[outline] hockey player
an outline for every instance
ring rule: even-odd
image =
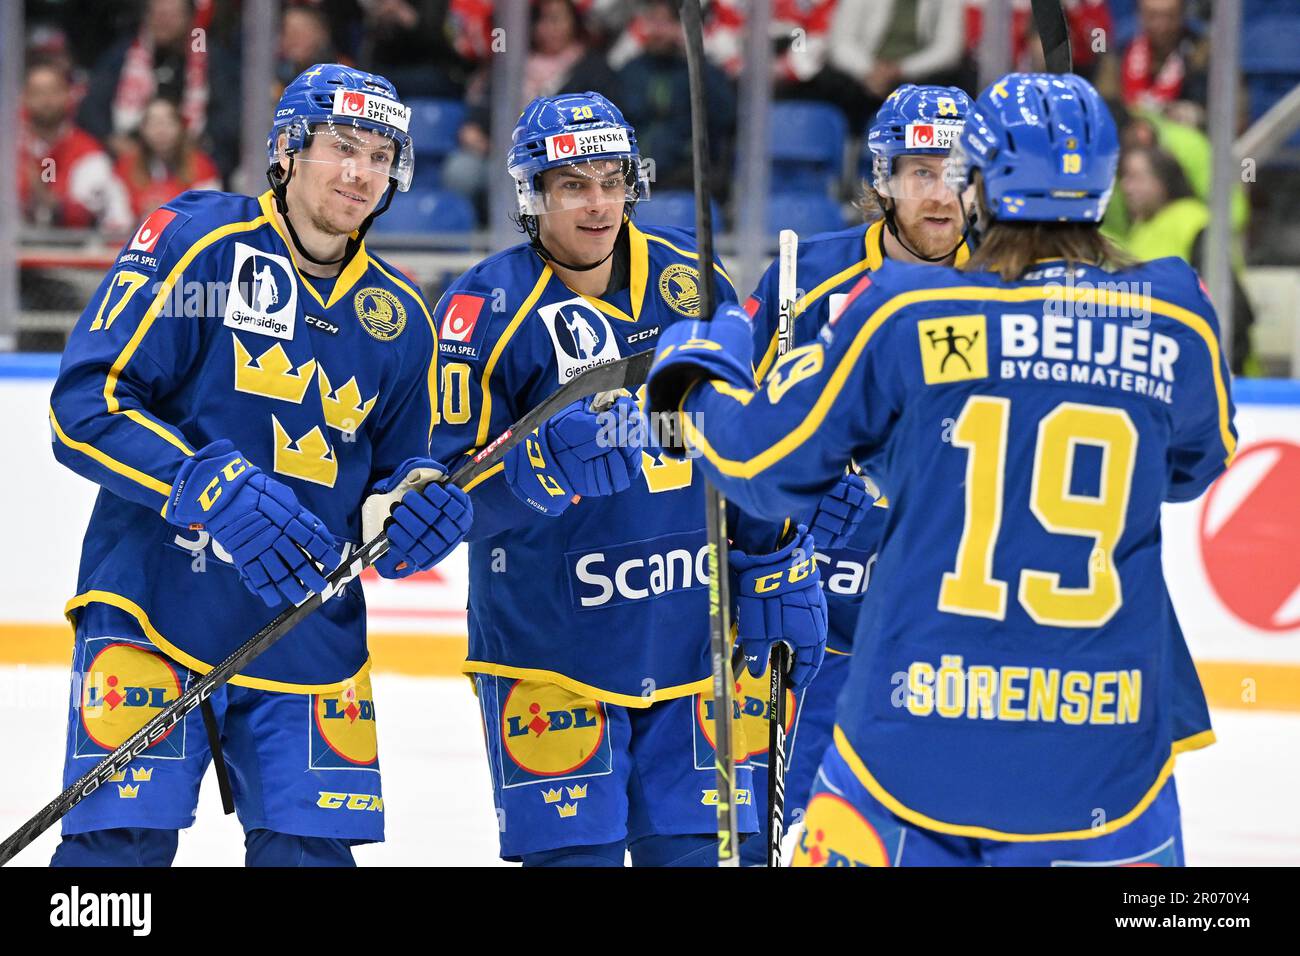
[[[503,858],[540,866],[621,866],[629,850],[634,865],[713,865],[716,861],[716,794],[712,736],[703,483],[692,462],[665,460],[654,451],[633,397],[624,395],[603,415],[590,401],[571,404],[471,486],[477,521],[470,536],[469,661],[484,720]],[[652,347],[664,329],[699,315],[701,281],[715,282],[721,299],[735,301],[731,280],[719,263],[700,265],[690,232],[637,226],[629,214],[650,189],[633,131],[615,105],[597,93],[542,97],[527,105],[514,132],[509,161],[527,241],[484,260],[454,282],[436,308],[449,405],[432,447],[446,462],[477,451],[500,429],[586,368]],[[795,646],[795,684],[812,677],[825,642],[824,606],[805,529],[773,555],[774,526],[764,523],[755,536],[763,547],[733,551],[742,640],[753,657],[765,660],[774,634]],[[756,828],[749,767],[742,762],[737,773],[741,833]],[[752,583],[793,571],[795,584],[761,591]]]
[[[435,328],[421,296],[397,271],[367,252],[362,237],[396,192],[408,188],[413,168],[408,109],[385,78],[328,63],[305,72],[284,89],[268,144],[270,190],[256,198],[216,192],[186,192],[151,214],[123,250],[71,334],[52,396],[50,417],[57,460],[102,486],[84,541],[77,593],[66,608],[76,627],[65,784],[77,778],[277,614],[326,586],[323,575],[381,525],[362,526],[363,501],[392,491],[416,467],[442,468],[428,458],[429,437],[438,420]],[[75,866],[168,865],[176,852],[178,830],[191,824],[208,760],[227,767],[230,795],[245,830],[248,865],[352,865],[351,845],[383,839],[383,810],[361,586],[354,580],[261,656],[118,776],[67,814],[53,864]],[[375,566],[381,575],[397,578],[434,565],[463,537],[473,515],[466,494],[434,485],[402,496],[392,511],[391,549]]]
[[[871,180],[866,184],[862,203],[869,222],[841,231],[799,239],[796,274],[802,292],[794,307],[794,345],[810,344],[859,280],[887,260],[962,266],[969,256],[963,237],[966,223],[955,194],[943,181],[943,162],[969,111],[970,99],[960,88],[907,85],[898,88],[885,100],[869,128],[867,143],[873,159]],[[787,763],[784,792],[787,833],[802,817],[813,778],[831,738],[835,704],[846,677],[859,608],[871,578],[887,503],[861,476],[849,473],[832,492],[840,508],[822,507],[818,515],[842,515],[847,531],[838,535],[823,525],[813,527],[828,609],[828,652],[814,682],[787,704]],[[755,376],[761,382],[777,359],[779,262],[772,263],[745,304],[754,326],[754,355],[761,356]],[[742,678],[746,698],[766,702],[769,685],[766,673],[761,679]],[[748,865],[763,864],[767,841],[753,838],[745,843],[741,854]],[[767,774],[754,775],[758,806],[766,806]],[[746,726],[747,738],[762,733],[761,721],[751,719]],[[767,767],[765,751],[753,756],[754,767]],[[760,815],[760,834],[767,829],[766,815]]]
[[[1179,259],[1134,266],[1117,257],[1096,230],[1113,186],[1119,144],[1111,117],[1092,86],[1074,75],[1011,74],[989,87],[976,102],[950,159],[954,185],[977,211],[977,250],[963,270],[886,263],[859,282],[819,339],[777,362],[761,390],[744,389],[752,340],[744,316],[724,307],[712,324],[667,329],[649,385],[652,408],[683,408],[685,439],[705,456],[696,462],[739,506],[769,515],[796,509],[837,482],[846,456],[866,463],[890,501],[879,555],[833,737],[812,790],[795,864],[1178,864],[1183,858],[1173,771],[1176,754],[1212,743],[1207,709],[1165,587],[1160,561],[1160,503],[1195,499],[1224,469],[1236,446],[1230,385],[1213,308],[1193,271]]]

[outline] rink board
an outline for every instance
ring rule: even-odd
[[[1173,601],[1213,706],[1300,711],[1300,383],[1287,381],[1241,381],[1235,387],[1240,448],[1232,468],[1199,501],[1166,507],[1163,520],[1165,570]],[[0,663],[67,663],[71,631],[61,617],[64,603],[74,592],[80,543],[97,488],[56,463],[49,447],[48,400],[58,356],[0,356],[0,403],[9,425],[0,482],[5,547],[0,548]],[[462,547],[431,572],[393,583],[369,574],[364,580],[370,616],[371,644],[378,669],[413,675],[456,674],[465,651],[466,550]]]

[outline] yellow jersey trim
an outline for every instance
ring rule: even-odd
[[[437,329],[422,295],[415,290],[405,281],[391,273],[371,257],[369,262],[383,275],[413,298],[421,308],[432,335],[432,349],[427,376],[430,410],[430,420],[429,433],[427,441],[431,443],[434,426],[439,420],[438,397],[438,375],[439,341]]]
[[[712,685],[711,678],[705,678],[692,683],[656,689],[651,696],[627,695],[602,689],[576,680],[558,672],[541,669],[518,667],[481,661],[467,660],[462,667],[462,672],[468,675],[479,674],[501,677],[532,680],[554,684],[572,692],[601,702],[636,709],[645,709],[659,702],[709,692]]]
[[[646,239],[652,241],[662,244],[676,253],[681,256],[698,261],[699,257],[698,253],[682,249],[678,247],[664,238],[647,233],[643,233]],[[721,265],[715,262],[714,266],[715,272],[724,277],[734,290],[735,285],[729,274],[725,271]]]
[[[56,435],[63,444],[86,455],[105,468],[162,495],[164,499],[164,511],[171,492],[171,485],[117,460],[89,444],[71,439],[64,431],[57,420],[52,406],[49,410],[49,419]]]
[[[132,616],[151,641],[169,657],[198,674],[205,674],[213,667],[181,650],[165,638],[153,625],[144,610],[128,598],[109,591],[91,590],[77,595],[68,601],[64,609],[65,617],[75,626],[75,611],[92,603],[99,603],[114,607]],[[262,690],[300,694],[321,694],[338,692],[366,676],[372,664],[368,655],[366,660],[356,674],[341,681],[325,684],[299,684],[237,675],[228,682],[238,686]]]
[[[551,267],[548,263],[543,268],[531,291],[515,313],[507,327],[495,344],[484,369],[481,380],[482,403],[479,415],[479,427],[474,447],[481,448],[487,443],[491,417],[492,398],[490,388],[490,378],[506,346],[521,324],[531,311],[553,274]]]
[[[116,385],[122,372],[138,348],[169,298],[172,287],[196,256],[218,240],[235,233],[251,231],[266,223],[267,219],[263,216],[252,220],[225,224],[205,234],[192,244],[180,258],[162,283],[131,337],[121,351],[108,372],[102,393],[109,413],[118,413],[121,409],[115,394]],[[166,430],[155,422],[145,426],[155,433]],[[133,416],[128,413],[128,417],[138,422],[142,416]]]
[[[644,299],[645,290],[648,282],[649,264],[648,248],[645,235],[627,219],[629,240],[629,263],[630,269],[629,292],[632,314],[627,313],[603,299],[583,293],[577,293],[596,309],[609,316],[624,322],[633,323],[639,321]]]
[[[504,462],[499,462],[469,482],[462,490],[467,494],[475,488],[486,481],[493,476],[504,470]]]
[[[1225,450],[1225,465],[1230,464],[1236,449],[1228,412],[1227,389],[1222,376],[1219,344],[1210,326],[1200,315],[1159,298],[1140,303],[1133,294],[1074,287],[1029,287],[1006,289],[960,286],[914,290],[894,295],[875,310],[859,330],[828,380],[822,393],[799,424],[769,447],[744,461],[720,457],[687,416],[682,418],[684,436],[724,475],[741,478],[752,478],[800,447],[820,426],[852,373],[871,338],[887,319],[906,306],[921,302],[979,300],[1026,302],[1064,295],[1071,301],[1106,305],[1116,308],[1149,307],[1151,311],[1182,324],[1201,337],[1209,353],[1218,405],[1220,433]]]
[[[272,198],[272,193],[269,189],[259,196],[258,201],[264,217],[280,238],[290,253],[289,258],[299,279],[299,284],[325,309],[333,308],[361,279],[372,262],[362,241],[358,246],[356,253],[336,278],[328,300],[323,300],[314,285],[308,281],[299,268],[294,254],[295,250],[289,239],[281,229],[277,211]]]
[[[1039,842],[1092,839],[1116,832],[1134,821],[1149,807],[1171,775],[1178,754],[1202,748],[1215,742],[1214,732],[1210,729],[1171,744],[1170,755],[1157,775],[1156,780],[1131,810],[1101,826],[1077,830],[1038,834],[1012,833],[979,826],[956,824],[940,821],[905,806],[887,791],[867,769],[838,724],[833,729],[834,746],[858,779],[871,795],[895,815],[919,827],[955,836],[1013,842]]]

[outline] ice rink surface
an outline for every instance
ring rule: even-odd
[[[468,681],[458,678],[417,678],[378,673],[373,676],[385,801],[387,842],[357,848],[355,857],[362,866],[498,865],[496,827],[478,709]],[[1300,714],[1232,710],[1213,713],[1218,744],[1179,758],[1177,775],[1189,865],[1300,865]],[[0,798],[0,836],[7,835],[59,791],[69,674],[60,667],[0,666],[0,762],[6,768]],[[214,778],[205,779],[196,825],[182,833],[176,865],[239,866],[243,861],[242,833],[235,817],[223,816]],[[16,858],[14,865],[45,866],[58,839],[56,826]]]

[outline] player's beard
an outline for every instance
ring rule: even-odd
[[[952,254],[961,239],[961,210],[955,203],[938,206],[931,204],[923,207],[913,216],[905,219],[896,213],[899,229],[903,239],[913,250],[925,257],[934,258]],[[925,217],[938,215],[946,216],[949,220],[947,229],[941,230],[925,226]]]

